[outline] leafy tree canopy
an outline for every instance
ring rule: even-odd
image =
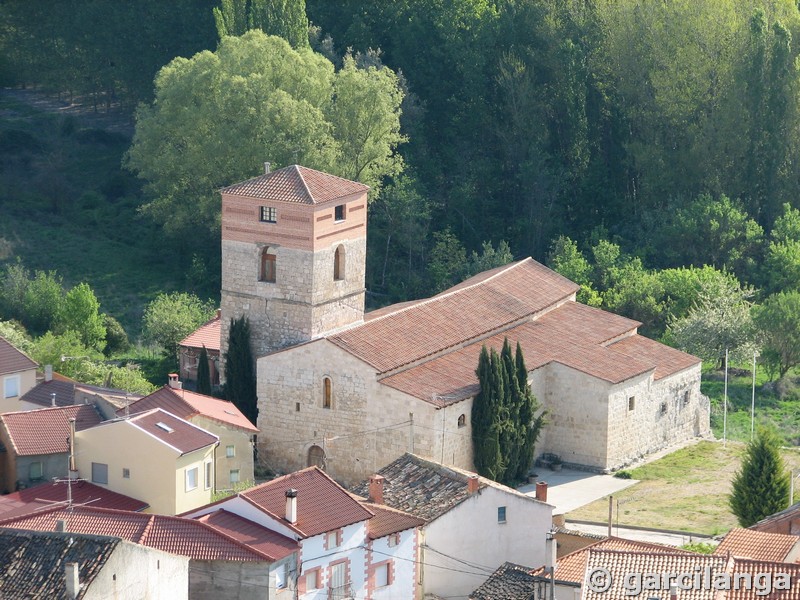
[[[74,330],[80,334],[82,342],[88,347],[103,350],[105,345],[106,331],[103,315],[99,312],[99,302],[88,284],[82,283],[69,290],[56,316],[56,330],[62,332],[66,330]]]
[[[800,363],[800,291],[792,290],[779,293],[768,297],[762,305],[754,308],[755,321],[763,342],[763,359],[769,371],[782,377],[792,368]]]
[[[212,10],[220,39],[226,36],[239,36],[251,29],[259,29],[270,35],[275,35],[286,40],[294,47],[307,47],[309,43],[308,30],[309,26],[305,8],[305,0],[221,0],[220,5]]]
[[[171,358],[177,358],[179,342],[189,334],[213,316],[215,309],[214,302],[204,302],[192,294],[175,292],[170,294],[159,294],[145,309],[142,322],[143,334],[145,340],[158,345],[164,350],[165,355]]]

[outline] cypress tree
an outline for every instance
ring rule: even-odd
[[[198,360],[197,379],[197,392],[206,395],[211,395],[211,387],[209,363],[208,353],[206,348],[203,344]]]
[[[501,451],[506,468],[504,477],[506,483],[515,478],[519,469],[520,453],[524,432],[519,420],[522,400],[522,393],[516,372],[515,363],[509,341],[505,338],[501,354],[503,372],[506,384],[504,397],[501,402],[501,413],[504,424],[500,439]]]
[[[757,436],[748,444],[741,468],[733,478],[730,500],[731,511],[737,516],[741,527],[748,527],[765,517],[789,507],[790,477],[780,453],[780,443],[775,433],[767,429],[759,429]]]
[[[253,424],[257,424],[257,398],[254,362],[250,345],[250,329],[249,320],[243,316],[237,319],[231,319],[228,343],[228,349],[225,355],[225,374],[226,378],[225,393],[226,398],[235,404],[241,411]]]
[[[474,463],[479,474],[489,477],[496,471],[500,453],[499,446],[498,431],[494,425],[493,412],[493,400],[495,393],[493,387],[492,364],[487,347],[482,346],[476,371],[480,385],[480,391],[474,398],[471,415]]]
[[[533,462],[536,442],[545,423],[546,416],[545,411],[540,411],[541,406],[531,390],[527,377],[528,373],[520,344],[516,343],[515,368],[517,381],[520,391],[519,419],[520,433],[520,444],[517,470],[515,474],[517,479],[523,479],[526,475]],[[536,416],[537,411],[541,413]]]

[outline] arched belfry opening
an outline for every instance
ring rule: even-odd
[[[334,273],[333,277],[335,281],[341,281],[345,279],[345,249],[343,245],[340,245],[336,247],[334,254]]]
[[[265,246],[260,253],[259,276],[259,280],[263,282],[272,283],[276,283],[276,268],[277,258],[274,249]]]

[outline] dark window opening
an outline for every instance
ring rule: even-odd
[[[259,280],[264,282],[275,283],[276,279],[276,255],[271,252],[269,248],[265,248],[261,254]]]
[[[345,205],[339,205],[335,207],[335,213],[334,217],[337,222],[345,220],[346,216]]]
[[[270,223],[276,223],[277,220],[276,209],[275,207],[262,206],[260,212],[260,221]]]

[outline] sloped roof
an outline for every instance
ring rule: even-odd
[[[729,554],[736,557],[764,561],[780,562],[785,561],[791,550],[800,542],[800,536],[761,532],[752,529],[734,528],[726,535],[714,551],[714,554],[725,556]]]
[[[613,343],[609,348],[626,356],[632,360],[637,360],[655,366],[654,379],[657,380],[701,363],[701,359],[642,336],[634,335]]]
[[[534,597],[541,577],[533,575],[531,568],[507,562],[499,567],[489,578],[469,595],[470,600],[528,600]]]
[[[66,482],[47,482],[9,494],[0,496],[0,518],[4,519],[28,514],[39,510],[44,507],[52,507],[54,503],[67,503],[68,497],[68,487]],[[150,507],[147,503],[96,485],[86,480],[78,480],[71,483],[71,492],[73,505],[78,505],[90,503],[93,508],[106,508],[138,512]]]
[[[523,260],[480,274],[437,296],[398,309],[367,320],[362,324],[326,338],[331,342],[371,365],[380,373],[384,373],[471,341],[520,321],[571,297],[580,287],[530,258]]]
[[[128,411],[131,415],[158,408],[162,409],[182,419],[188,419],[196,415],[201,415],[210,419],[253,433],[258,433],[258,429],[249,421],[233,403],[183,389],[176,389],[165,386],[129,405]],[[125,412],[124,408],[117,411],[117,416],[124,416]]]
[[[145,432],[178,451],[183,455],[206,447],[219,441],[218,437],[160,408],[156,408],[131,416],[126,422]]]
[[[750,529],[758,530],[771,529],[776,526],[787,522],[790,523],[794,520],[800,521],[800,502],[798,502],[783,510],[766,517],[750,527]]]
[[[379,504],[370,502],[363,498],[356,497],[361,503],[371,511],[375,516],[368,521],[368,537],[371,539],[377,539],[395,533],[397,533],[424,525],[425,521],[408,513],[392,508],[383,504]]]
[[[207,350],[214,350],[218,352],[220,350],[221,330],[221,318],[219,312],[215,317],[208,321],[186,337],[178,344],[181,346],[195,348],[202,348],[204,345]]]
[[[726,593],[725,600],[758,600],[762,599],[773,600],[800,600],[800,564],[740,559],[734,557],[732,569],[733,573],[751,576],[751,581],[756,582],[758,577],[763,577],[763,574],[784,574],[790,577],[789,589],[776,589],[777,578],[773,579],[772,585],[773,589],[767,594],[768,590],[760,591],[754,586],[741,586],[738,590],[734,588]]]
[[[220,192],[252,198],[309,204],[319,204],[354,194],[368,192],[368,186],[298,165],[291,165],[224,188]]]
[[[195,520],[178,517],[87,507],[75,506],[70,510],[59,507],[15,518],[0,520],[0,526],[43,531],[53,531],[58,520],[65,521],[67,531],[117,537],[146,546],[197,560],[272,561],[269,556],[205,523]]]
[[[0,423],[5,427],[17,456],[26,456],[65,453],[69,452],[68,441],[70,433],[69,419],[74,418],[76,422],[76,432],[98,425],[102,418],[93,405],[84,404],[64,407],[46,408],[29,411],[7,413],[0,415]]]
[[[299,550],[299,544],[295,541],[246,519],[223,509],[198,517],[197,520],[246,545],[259,551],[263,554],[270,557],[271,561],[277,561]]]
[[[288,474],[239,493],[239,496],[246,499],[259,508],[305,537],[309,537],[372,518],[374,514],[317,467],[310,467],[305,469]],[[286,505],[285,492],[290,489],[297,489],[297,522],[291,526],[284,520]]]
[[[56,406],[60,407],[74,405],[75,383],[71,381],[66,381],[59,379],[54,379],[50,381],[43,381],[37,384],[21,397],[20,400],[45,407],[52,407],[52,394],[55,394],[55,398]]]
[[[26,354],[19,350],[4,338],[0,336],[0,375],[10,374],[37,368],[38,364],[27,356]]]
[[[79,564],[79,578],[82,585],[77,598],[83,598],[92,582],[105,565],[119,544],[120,539],[90,535],[74,535],[51,531],[47,532],[21,531],[10,529],[0,529],[0,598],[68,598],[64,573],[66,563],[74,562]]]

